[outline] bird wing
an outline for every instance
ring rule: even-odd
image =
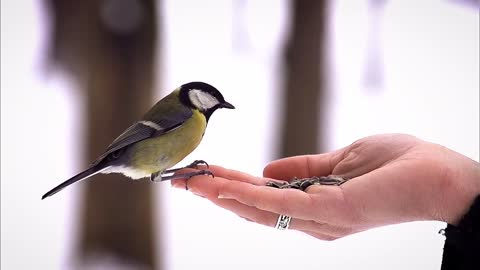
[[[144,120],[135,123],[128,128],[109,145],[106,150],[92,165],[98,164],[110,154],[127,146],[149,138],[160,136],[180,126],[194,114],[187,106],[180,106],[169,101],[168,97],[159,102],[145,115]]]

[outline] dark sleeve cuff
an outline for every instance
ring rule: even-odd
[[[446,229],[443,231],[446,238],[442,262],[442,270],[459,270],[480,269],[480,195],[478,195],[467,214],[463,217],[458,226],[448,224]]]

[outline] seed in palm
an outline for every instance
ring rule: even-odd
[[[330,175],[328,176],[322,176],[318,177],[316,176],[309,178],[298,178],[294,177],[290,182],[284,181],[285,182],[275,181],[270,181],[266,183],[266,186],[282,189],[292,188],[304,191],[311,185],[327,185],[340,186],[348,180],[338,176]]]

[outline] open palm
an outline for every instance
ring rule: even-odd
[[[189,190],[212,201],[219,206],[234,212],[245,219],[273,227],[280,215],[287,215],[292,217],[290,229],[300,230],[319,239],[332,240],[357,232],[384,225],[417,220],[440,220],[455,224],[467,210],[473,199],[480,191],[480,166],[475,162],[442,146],[423,141],[409,135],[395,134],[388,134],[364,138],[346,147],[330,153],[291,157],[274,161],[264,168],[264,177],[255,177],[244,173],[215,166],[210,167],[216,178],[212,180],[201,176],[193,178],[188,182]],[[341,186],[322,186],[314,185],[307,188],[305,192],[292,189],[275,189],[264,185],[271,180],[289,180],[295,177],[304,178],[332,174],[349,180]],[[185,187],[184,181],[175,181],[174,186]]]

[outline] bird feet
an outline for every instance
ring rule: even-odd
[[[195,161],[188,165],[184,167],[166,170],[164,171],[153,173],[151,174],[150,179],[153,182],[159,182],[163,181],[180,179],[184,179],[188,180],[192,177],[200,175],[210,175],[214,177],[213,173],[211,171],[207,170],[200,170],[192,172],[185,173],[179,174],[172,174],[180,170],[187,168],[194,169],[198,169],[199,164],[200,165],[204,165],[208,168],[209,167],[208,163],[202,160],[195,160]]]
[[[198,165],[203,165],[207,167],[208,170],[209,166],[207,162],[203,160],[196,160],[194,161],[190,164],[184,167],[185,168],[190,168],[197,169],[198,167]]]

